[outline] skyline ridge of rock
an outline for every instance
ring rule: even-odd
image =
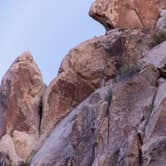
[[[31,165],[32,166],[165,166],[166,160],[166,132],[165,128],[166,112],[165,102],[166,98],[166,16],[165,10],[166,4],[166,0],[153,1],[123,0],[96,0],[92,5],[89,14],[95,19],[104,25],[107,31],[106,34],[86,41],[73,48],[65,57],[61,64],[57,77],[47,86],[43,81],[41,72],[30,53],[25,52],[15,60],[3,78],[0,87],[0,165],[11,166]]]

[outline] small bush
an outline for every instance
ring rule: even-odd
[[[140,67],[139,64],[135,64],[131,66],[127,65],[124,65],[120,68],[119,73],[120,77],[123,78],[128,77],[126,76],[131,76],[139,72],[140,71]]]
[[[166,41],[166,32],[160,32],[154,35],[154,43],[153,41],[152,45],[155,46],[165,41]]]
[[[23,162],[18,165],[20,166],[30,166],[30,163],[24,162]]]

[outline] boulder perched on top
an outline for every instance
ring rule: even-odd
[[[152,28],[154,27],[156,22],[159,17],[160,10],[166,6],[166,2],[165,0],[161,0],[155,1],[156,0],[151,1],[147,0],[96,0],[93,4],[91,8],[89,13],[91,17],[92,17],[104,25],[107,30],[108,30],[114,27],[125,28],[134,27],[138,28],[143,27]]]

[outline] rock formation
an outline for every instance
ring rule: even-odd
[[[0,88],[0,165],[13,166],[25,165],[38,166],[165,166],[166,160],[166,130],[164,125],[166,117],[166,54],[166,23],[165,14],[166,0],[151,1],[147,0],[120,0],[96,0],[92,5],[89,13],[94,18],[104,25],[107,31],[105,35],[97,37],[82,43],[70,51],[61,64],[57,77],[46,87],[42,80],[42,76],[38,68],[31,55],[27,52],[17,58],[3,78]]]
[[[13,160],[13,165],[17,165],[19,161],[27,159],[31,154],[39,138],[40,115],[41,99],[45,86],[42,80],[41,74],[30,53],[26,52],[24,54],[17,58],[3,78],[0,88],[0,139],[1,137],[0,144],[0,151],[8,153],[9,157]]]
[[[114,27],[123,28],[129,28],[133,27],[138,28],[144,27],[148,28],[152,28],[154,27],[159,16],[160,12],[161,9],[165,8],[166,4],[165,0],[96,0],[93,4],[89,13],[90,13],[91,18],[92,17],[101,23],[105,26],[106,30],[108,30]]]
[[[137,59],[147,50],[149,50],[149,46],[152,38],[151,32],[144,32],[140,30],[133,30],[131,35],[127,30],[123,32],[117,30],[110,34],[92,39],[81,44],[72,50],[70,52],[64,59],[59,71],[59,75],[51,83],[48,87],[43,97],[43,116],[41,124],[41,130],[42,134],[46,134],[51,129],[63,118],[77,105],[84,99],[90,95],[95,89],[105,83],[109,78],[114,78],[116,74],[120,73],[123,68],[136,68]],[[138,41],[144,39],[141,43]],[[133,57],[133,51],[135,55]]]

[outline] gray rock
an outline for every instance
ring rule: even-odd
[[[143,60],[145,63],[146,64],[152,64],[157,68],[161,68],[165,67],[166,63],[166,41],[164,42],[163,42],[155,47],[149,51]]]
[[[98,90],[92,94],[89,98],[84,101],[76,108],[63,120],[57,125],[51,134],[45,142],[41,148],[35,155],[32,160],[31,166],[52,166],[52,165],[56,166],[71,165],[69,164],[83,166],[92,164],[94,157],[95,146],[97,146],[97,141],[95,137],[97,132],[97,125],[100,125],[100,121],[106,117],[106,110],[108,110],[108,103],[110,99],[111,92],[109,87],[105,87]]]
[[[161,30],[166,30],[166,10],[161,10],[160,17],[156,24],[156,27]]]

